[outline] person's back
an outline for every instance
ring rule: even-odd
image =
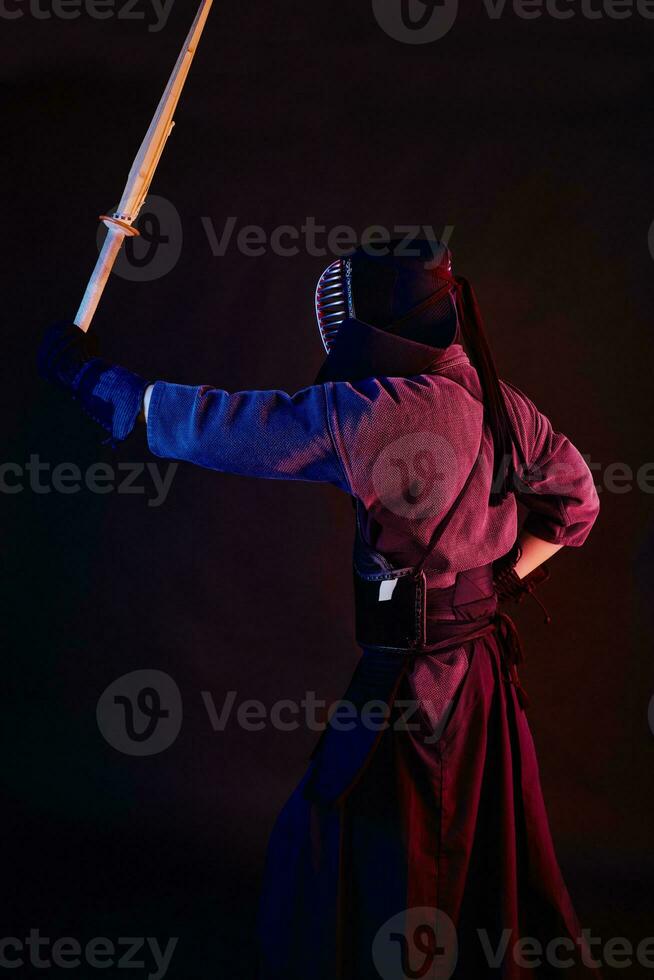
[[[386,378],[326,384],[331,429],[351,494],[360,502],[360,523],[365,541],[399,568],[415,564],[429,545],[433,531],[462,488],[479,454],[480,459],[468,488],[434,549],[427,566],[433,585],[450,585],[455,572],[497,560],[509,551],[517,537],[517,498],[530,510],[524,528],[557,545],[582,545],[597,514],[597,496],[589,469],[569,439],[554,431],[550,422],[525,395],[510,385],[502,385],[518,443],[513,453],[516,492],[495,505],[490,505],[494,451],[492,434],[484,421],[482,394],[477,374],[462,347],[455,343],[431,366],[430,373],[412,378]]]

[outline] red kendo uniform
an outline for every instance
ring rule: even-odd
[[[516,545],[518,500],[527,507],[526,531],[552,545],[583,545],[599,511],[591,472],[578,451],[520,391],[500,382],[470,286],[452,275],[450,252],[438,242],[415,242],[414,258],[369,255],[363,248],[325,270],[317,291],[318,322],[328,355],[317,383],[292,396],[280,391],[228,392],[159,382],[144,395],[149,446],[156,455],[252,477],[330,482],[351,496],[356,506],[355,586],[357,638],[363,651],[345,698],[346,719],[336,712],[316,747],[306,775],[289,800],[272,834],[260,912],[260,976],[265,980],[402,980],[407,977],[468,980],[596,976],[596,972],[559,870],[552,844],[517,669],[520,647],[514,626],[497,604],[510,568],[497,575],[493,566]],[[105,364],[87,349],[85,334],[69,323],[51,328],[40,349],[40,372],[73,393],[87,411],[119,441],[133,431],[147,383],[124,369]]]
[[[378,977],[371,950],[383,925],[408,908],[438,909],[457,927],[459,959],[456,978],[550,976],[547,967],[534,971],[515,963],[514,942],[530,936],[545,944],[559,937],[576,941],[582,935],[557,865],[541,793],[532,737],[514,685],[507,683],[503,636],[495,630],[430,657],[382,656],[365,649],[347,699],[362,704],[378,699],[418,699],[417,730],[401,731],[390,725],[381,737],[362,726],[324,737],[306,776],[283,810],[271,839],[261,913],[262,977],[294,980]],[[598,513],[598,499],[590,471],[578,451],[518,389],[503,387],[527,469],[519,490],[494,507],[488,505],[494,449],[483,416],[478,377],[461,345],[452,344],[433,359],[428,372],[411,378],[381,378],[317,385],[291,396],[273,391],[236,394],[157,383],[147,424],[150,447],[156,455],[189,460],[214,469],[268,478],[331,481],[359,502],[359,562],[383,559],[396,569],[415,565],[477,462],[474,473],[430,556],[427,572],[432,643],[446,636],[452,623],[469,634],[484,630],[497,605],[489,565],[509,551],[517,538],[517,497],[528,509],[526,528],[546,541],[577,547],[584,542]],[[433,479],[426,499],[406,493],[401,465],[429,449]],[[576,961],[566,976],[592,976],[594,971],[564,947],[556,955]],[[509,929],[502,967],[493,971],[486,956],[501,947]]]

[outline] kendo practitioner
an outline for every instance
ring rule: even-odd
[[[527,700],[518,675],[522,646],[505,604],[529,596],[547,561],[562,547],[583,545],[600,509],[593,478],[581,455],[520,390],[499,380],[471,286],[453,273],[451,253],[441,242],[419,241],[360,248],[329,266],[317,285],[316,310],[327,357],[314,384],[292,395],[276,390],[232,393],[210,386],[197,387],[148,381],[101,359],[83,332],[69,322],[48,329],[39,353],[41,375],[67,389],[116,442],[127,438],[140,418],[146,420],[149,448],[158,457],[188,461],[209,469],[259,478],[329,482],[351,496],[355,510],[354,586],[357,640],[362,652],[348,690],[318,740],[304,777],[279,816],[269,846],[259,920],[260,980],[369,980],[380,977],[450,977],[468,980],[598,976],[597,965],[587,947],[557,863],[541,791],[536,756],[525,712]],[[526,937],[540,945],[543,956],[525,955],[518,944]],[[526,520],[518,530],[518,501],[526,508]]]

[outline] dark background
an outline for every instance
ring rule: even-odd
[[[227,215],[266,228],[302,224],[309,215],[326,227],[412,224],[451,225],[456,267],[476,285],[504,377],[519,385],[595,463],[639,466],[651,460],[651,201],[654,20],[589,18],[524,20],[510,9],[493,21],[479,4],[467,4],[447,37],[423,47],[398,43],[380,30],[369,3],[225,3],[217,0],[153,188],[177,208],[183,227],[182,254],[173,271],[151,283],[112,278],[94,327],[106,355],[152,378],[237,388],[280,387],[291,391],[311,382],[322,356],[312,311],[315,280],[329,260],[309,255],[247,257],[232,242],[224,258],[213,257],[201,219],[210,216],[219,234]],[[24,937],[31,927],[50,937],[180,936],[169,977],[250,977],[258,881],[273,819],[302,773],[315,736],[310,731],[212,731],[200,692],[273,702],[313,690],[328,700],[341,695],[356,660],[350,591],[351,510],[346,496],[326,487],[248,481],[180,466],[164,506],[148,507],[147,495],[3,492],[3,582],[2,935]],[[149,32],[147,20],[0,18],[3,151],[4,461],[90,464],[151,460],[142,431],[113,455],[75,405],[35,378],[34,354],[42,324],[76,310],[95,258],[96,216],[114,205],[193,15],[194,4],[178,0],[163,31]],[[654,571],[650,488],[601,493],[602,515],[586,547],[561,554],[543,594],[555,620],[546,630],[535,607],[518,611],[530,661],[524,676],[533,701],[531,716],[559,856],[583,922],[602,938],[654,936],[651,841],[652,736],[646,716],[652,691],[650,597]],[[98,697],[114,679],[141,667],[169,672],[182,691],[185,724],[171,749],[143,760],[121,754],[104,741],[95,722]],[[621,975],[651,975],[633,966]]]

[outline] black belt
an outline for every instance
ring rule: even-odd
[[[520,681],[518,667],[525,661],[518,630],[510,616],[497,610],[491,615],[472,621],[429,620],[426,614],[428,592],[423,573],[419,578],[405,574],[394,581],[391,599],[380,601],[381,582],[366,580],[355,574],[357,641],[364,648],[408,656],[431,656],[454,649],[466,643],[496,633],[498,636],[506,679],[515,687],[520,704],[524,709],[529,705],[528,697]]]
[[[509,615],[497,610],[492,617],[487,617],[485,622],[448,622],[428,623],[428,632],[430,627],[443,637],[437,641],[405,651],[409,656],[429,656],[455,649],[466,643],[496,633],[499,640],[500,652],[506,680],[515,687],[519,703],[523,709],[528,707],[529,699],[519,677],[518,667],[524,662],[524,653],[516,625]]]
[[[433,650],[446,649],[448,637],[456,638],[472,628],[484,630],[492,621],[495,603],[491,564],[458,574],[455,583],[452,587],[429,589],[424,570],[417,572],[412,569],[362,574],[355,566],[354,579],[357,642],[364,648],[415,653],[428,653]]]

